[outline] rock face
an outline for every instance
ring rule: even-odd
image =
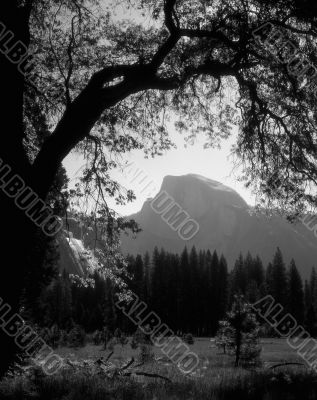
[[[59,261],[59,270],[61,271],[65,270],[67,273],[82,276],[86,274],[88,270],[91,270],[92,265],[91,252],[89,257],[88,249],[94,247],[94,232],[90,229],[80,225],[74,218],[70,218],[64,221],[64,225],[65,229],[58,235],[59,253],[60,256]]]
[[[291,224],[279,216],[270,217],[255,215],[239,194],[230,188],[218,182],[196,175],[191,174],[183,176],[165,176],[159,193],[165,193],[173,199],[173,203],[166,202],[166,207],[177,204],[188,213],[190,218],[197,222],[199,229],[193,238],[184,241],[178,234],[178,230],[174,230],[165,222],[160,214],[154,211],[151,206],[152,199],[148,199],[144,204],[140,212],[128,217],[136,220],[143,231],[137,235],[135,239],[130,236],[122,235],[122,251],[126,253],[135,254],[153,250],[155,246],[162,247],[169,251],[180,253],[186,245],[190,249],[194,244],[197,249],[210,249],[224,254],[231,269],[240,252],[246,254],[249,250],[252,255],[259,255],[266,265],[272,258],[278,246],[281,250],[287,264],[293,257],[304,278],[307,278],[313,265],[317,265],[317,238],[301,223]]]
[[[89,267],[89,261],[86,255],[86,250],[84,246],[82,241],[74,238],[71,232],[61,234],[59,238],[59,252],[60,256],[59,263],[59,270],[61,271],[65,270],[67,273],[82,276],[84,276],[86,272]]]

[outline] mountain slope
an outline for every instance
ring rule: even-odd
[[[199,225],[199,231],[191,240],[182,240],[178,235],[151,207],[151,198],[145,202],[140,212],[130,216],[138,222],[143,231],[134,239],[125,235],[122,238],[122,252],[131,254],[142,253],[153,250],[155,246],[162,247],[169,251],[176,252],[181,252],[185,245],[189,248],[194,245],[199,249],[216,249],[218,253],[223,253],[228,261],[230,269],[241,251],[245,255],[249,250],[252,255],[259,255],[266,265],[272,258],[277,246],[281,249],[287,263],[293,258],[304,277],[308,276],[312,266],[316,265],[317,255],[317,240],[311,232],[301,223],[291,224],[281,217],[275,216],[271,218],[252,214],[247,204],[239,194],[232,189],[218,182],[196,175],[191,174],[183,176],[168,176],[164,178],[160,192],[165,192],[187,212]]]

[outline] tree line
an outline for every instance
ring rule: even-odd
[[[128,256],[127,274],[124,278],[128,288],[136,294],[175,332],[181,335],[189,332],[198,336],[214,335],[219,327],[219,322],[231,308],[235,294],[242,294],[248,302],[252,303],[268,294],[273,296],[276,301],[313,335],[317,334],[317,274],[313,267],[310,279],[304,282],[293,259],[289,265],[285,264],[281,250],[277,248],[272,260],[265,269],[259,256],[254,257],[249,253],[244,257],[241,253],[230,272],[225,257],[214,251],[197,251],[194,246],[189,252],[186,247],[180,255],[155,248],[152,254]],[[110,279],[105,279],[97,273],[93,274],[93,285],[78,285],[64,272],[51,283],[42,293],[39,300],[39,306],[41,317],[37,322],[43,326],[56,325],[62,329],[70,329],[74,325],[79,325],[89,332],[102,329],[106,326],[111,332],[118,328],[127,333],[133,333],[136,328],[115,306],[116,296],[119,291]],[[268,329],[265,334],[273,334],[273,330]]]

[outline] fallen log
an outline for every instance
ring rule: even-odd
[[[293,362],[289,362],[287,363],[283,363],[272,366],[267,369],[272,369],[272,370],[278,367],[282,366],[295,365],[305,366],[307,365],[303,363]]]
[[[122,375],[127,376],[135,375],[148,377],[155,378],[159,378],[167,381],[171,383],[173,382],[168,378],[164,376],[157,374],[149,373],[138,371],[133,372],[132,370],[132,372],[128,372]]]
[[[129,368],[134,362],[135,361],[133,357],[132,357],[130,361],[126,362],[128,363],[124,365],[119,369],[122,371],[123,371]]]

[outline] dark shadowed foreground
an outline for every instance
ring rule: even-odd
[[[36,368],[23,375],[6,378],[0,384],[0,398],[6,400],[20,399],[71,400],[123,399],[134,400],[146,399],[166,400],[184,400],[195,399],[229,400],[234,399],[253,400],[271,400],[279,399],[292,400],[296,399],[307,400],[316,398],[317,388],[317,374],[304,366],[293,366],[269,368],[282,363],[304,363],[299,356],[287,346],[285,340],[277,339],[261,339],[263,350],[262,364],[260,368],[252,369],[232,368],[232,358],[224,354],[211,343],[209,339],[196,339],[194,344],[190,346],[191,350],[196,352],[202,361],[201,368],[191,377],[185,377],[179,371],[158,349],[153,348],[153,358],[144,363],[138,370],[169,378],[171,382],[158,378],[151,378],[134,374],[125,377],[116,375],[114,365],[126,365],[126,361],[138,357],[137,350],[132,350],[130,345],[115,345],[111,359],[113,367],[106,372],[96,361],[102,357],[107,360],[108,350],[103,350],[102,346],[94,346],[89,344],[82,348],[59,348],[58,352],[65,360],[68,366],[59,373],[51,377],[44,376],[40,369]]]
[[[71,372],[65,372],[57,376],[41,378],[35,374],[30,381],[20,377],[13,380],[4,380],[0,387],[1,399],[43,399],[47,400],[60,399],[88,400],[105,399],[128,400],[155,399],[183,399],[211,399],[216,400],[225,399],[264,400],[283,399],[287,400],[302,399],[316,399],[317,385],[316,375],[303,370],[299,370],[268,371],[253,372],[240,370],[229,370],[224,373],[219,370],[219,375],[210,380],[202,379],[188,379],[184,378],[172,383],[149,379],[138,382],[135,378],[110,379],[99,375],[93,376]]]

